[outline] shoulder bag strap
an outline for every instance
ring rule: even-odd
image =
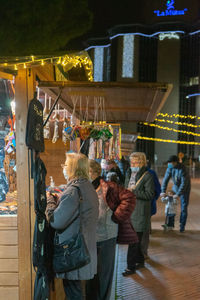
[[[136,183],[135,186],[136,187],[141,181],[148,172],[147,170],[139,179]]]
[[[82,213],[81,206],[83,205],[81,205],[83,201],[83,199],[81,191],[79,187],[77,186],[75,186],[77,189],[79,197],[79,213],[77,217],[80,216],[80,231],[82,231]]]
[[[77,188],[78,193],[79,197],[79,214],[70,222],[66,228],[58,230],[55,231],[60,234],[64,232],[66,229],[67,228],[76,220],[77,220],[80,215],[80,232],[82,228],[81,212],[81,201],[83,201],[82,195],[79,187],[75,185],[72,185]]]

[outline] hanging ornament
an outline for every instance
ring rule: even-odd
[[[53,136],[52,143],[56,143],[57,139],[58,141],[59,135],[59,122],[60,118],[59,113],[59,106],[58,104],[58,109],[56,109],[56,112],[54,120],[54,132]]]
[[[45,105],[43,115],[44,124],[46,120],[50,111],[47,107],[47,95],[45,92]],[[44,138],[46,139],[50,139],[50,125],[49,121],[48,121],[45,126],[44,129]],[[49,101],[51,100],[49,97]]]
[[[68,134],[66,129],[70,127],[70,118],[66,118],[66,111],[64,108],[64,119],[63,123],[62,136],[62,140],[65,145],[66,145],[68,139],[69,140],[70,138],[70,134]]]

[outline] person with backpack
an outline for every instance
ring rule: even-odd
[[[136,206],[134,211],[131,216],[131,220],[133,227],[137,233],[139,243],[129,244],[127,256],[127,267],[121,275],[126,276],[131,275],[135,273],[137,269],[144,267],[144,255],[142,249],[142,237],[145,232],[149,231],[150,227],[151,207],[151,202],[155,195],[155,189],[154,180],[152,174],[148,171],[146,159],[146,155],[141,152],[135,152],[130,155],[130,162],[131,168],[127,174],[125,182],[125,186],[136,195]]]

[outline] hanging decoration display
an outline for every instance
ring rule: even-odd
[[[85,144],[87,139],[89,158],[121,159],[121,131],[120,124],[108,124],[106,121],[105,104],[105,100],[103,96],[94,96],[92,99],[88,96],[85,97],[84,110],[82,105],[83,100],[81,95],[73,94],[71,95],[72,107],[72,112],[69,118],[67,110],[59,107],[59,105],[56,106],[54,116],[49,121],[50,126],[45,125],[44,130],[47,134],[44,135],[46,139],[51,139],[51,134],[52,130],[48,130],[53,127],[53,133],[52,142],[55,143],[60,137],[65,145],[69,142],[73,142],[78,138],[82,140],[81,149]],[[89,103],[91,100],[93,104],[94,102],[93,121],[89,120]],[[50,104],[51,98],[47,99],[47,95],[44,96],[44,119],[47,117],[45,113],[47,110],[47,102],[49,99],[49,106]],[[79,121],[76,116],[77,112],[79,115]],[[49,110],[50,112],[50,105]]]
[[[16,181],[16,147],[15,128],[15,102],[14,99],[11,103],[12,112],[12,116],[8,118],[8,123],[10,127],[10,132],[6,135],[5,140],[5,148],[4,146],[5,153],[4,166],[5,174],[8,180],[9,189],[9,193],[11,193],[15,192],[17,188],[16,187],[17,182]]]
[[[138,136],[137,138],[141,140],[157,141],[158,142],[172,143],[181,144],[196,145],[198,145],[199,147],[200,143],[196,142],[181,141],[171,140],[157,138],[153,138],[149,137]]]

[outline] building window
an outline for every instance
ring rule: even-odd
[[[198,76],[196,77],[190,77],[189,84],[189,86],[198,85],[199,85],[199,77]]]
[[[123,48],[122,67],[122,77],[125,78],[133,78],[134,72],[134,35],[130,34],[126,35],[124,35],[123,40]]]
[[[96,47],[94,51],[94,81],[100,82],[103,81],[103,72],[104,56],[104,48],[102,47]]]

